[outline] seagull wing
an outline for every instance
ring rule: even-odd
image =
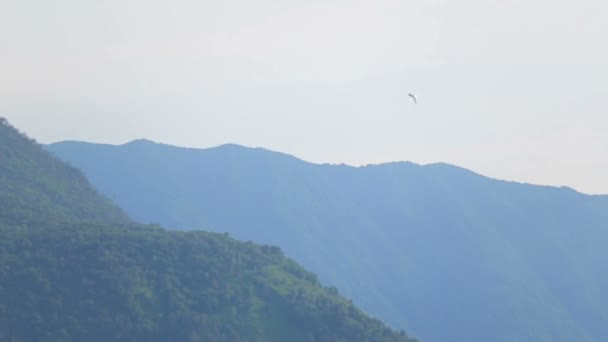
[[[416,96],[410,93],[408,95],[413,99],[416,104],[417,104],[417,100]]]

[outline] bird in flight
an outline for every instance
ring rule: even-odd
[[[417,104],[417,99],[415,95],[411,93],[409,93],[408,96],[412,98],[415,104]]]

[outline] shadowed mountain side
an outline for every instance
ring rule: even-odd
[[[93,184],[138,220],[161,223],[175,229],[198,228],[230,233],[240,239],[279,245],[287,254],[318,274],[324,282],[336,285],[365,310],[396,327],[405,327],[424,341],[604,341],[608,336],[608,300],[602,289],[608,288],[608,276],[602,271],[608,260],[605,244],[608,240],[608,196],[586,196],[567,188],[546,187],[494,180],[454,166],[443,164],[422,166],[410,163],[393,163],[355,168],[343,165],[315,165],[281,153],[230,145],[209,149],[185,149],[142,140],[119,146],[67,142],[50,145],[49,149],[85,172]]]

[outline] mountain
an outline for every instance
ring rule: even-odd
[[[24,227],[0,225],[0,284],[0,340],[5,341],[412,341],[404,335],[394,332],[378,321],[370,319],[346,300],[338,297],[336,289],[320,287],[315,276],[283,256],[279,248],[238,242],[223,235],[201,232],[176,233],[150,227],[75,224],[50,222],[44,226]]]
[[[11,126],[6,119],[0,117],[0,216],[5,221],[12,221],[39,218],[50,216],[92,221],[120,223],[129,222],[126,214],[107,199],[100,197],[79,170],[68,166],[57,158],[52,156],[39,145]]]
[[[311,164],[285,154],[231,145],[208,149],[188,149],[139,140],[119,146],[66,142],[49,145],[49,150],[83,171],[100,192],[113,199],[133,217],[144,222],[157,222],[174,229],[203,229],[229,233],[239,239],[281,246],[285,253],[316,273],[324,283],[336,285],[366,311],[395,327],[404,328],[424,341],[435,342],[490,341],[608,341],[608,275],[604,270],[608,262],[608,197],[584,195],[568,188],[539,186],[494,180],[454,166],[444,164],[420,165],[402,162],[362,167]]]
[[[337,288],[321,286],[316,276],[284,256],[279,247],[237,241],[224,234],[204,232],[169,232],[157,226],[143,225],[132,222],[114,205],[97,194],[78,171],[61,163],[28,138],[0,119],[0,196],[2,203],[0,210],[0,341],[309,341],[389,341],[412,342],[405,333],[392,330],[379,321],[368,317],[348,300],[339,296]]]

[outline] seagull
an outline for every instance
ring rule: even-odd
[[[410,96],[413,100],[416,105],[417,103],[417,99],[415,95],[411,93],[409,93],[408,96]]]

